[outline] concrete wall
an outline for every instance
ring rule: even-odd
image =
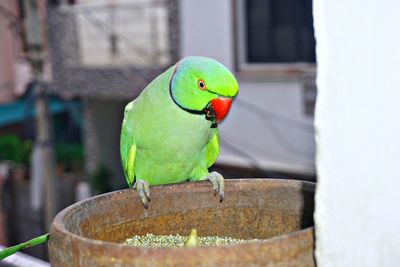
[[[4,16],[0,16],[0,34],[1,38],[0,45],[0,103],[2,103],[14,100],[15,96],[14,93],[15,83],[16,85],[15,68],[16,55],[18,52],[16,40],[14,36],[13,30],[10,26],[10,21]],[[2,3],[3,7],[17,14],[17,6],[11,1],[3,1]]]
[[[14,0],[4,0],[0,2],[4,9],[7,10],[4,14],[0,15],[0,103],[5,103],[14,101],[19,97],[25,93],[26,87],[32,78],[31,67],[23,51],[22,42],[15,23],[19,16],[19,2]],[[51,75],[49,71],[48,60],[45,56],[43,79],[47,82]],[[44,22],[46,17],[46,5],[38,5],[38,11],[40,20]],[[46,43],[43,48],[46,52]]]
[[[398,34],[400,1],[376,1],[372,0],[356,1],[338,0],[340,1],[316,0],[314,4],[314,10],[317,47],[318,75],[317,83],[319,88],[316,115],[316,120],[318,151],[317,155],[318,179],[315,220],[316,226],[316,255],[318,266],[400,266],[400,217],[399,213],[400,187],[399,161],[400,155],[400,107],[399,103],[400,95],[399,87],[400,39]]]
[[[237,73],[239,84],[239,94],[237,99],[258,107],[268,114],[269,111],[290,119],[300,121],[303,125],[300,130],[293,121],[289,123],[284,119],[268,116],[268,119],[262,119],[253,112],[249,112],[239,102],[233,104],[231,114],[220,127],[222,139],[226,142],[221,144],[221,153],[218,162],[243,166],[251,163],[273,170],[309,174],[314,173],[314,141],[312,121],[313,117],[304,115],[303,98],[303,89],[300,76],[296,77],[282,75],[278,78],[274,77],[269,77],[263,73],[249,78],[240,78],[242,73]],[[181,40],[182,56],[195,55],[208,56],[216,59],[235,72],[235,30],[233,20],[233,1],[227,0],[185,0],[180,2],[181,20]],[[228,147],[234,146],[245,153],[239,153]],[[226,146],[228,142],[230,146]]]

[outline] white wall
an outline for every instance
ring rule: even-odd
[[[222,143],[220,156],[218,162],[242,166],[249,165],[249,162],[271,170],[291,172],[303,174],[314,174],[314,140],[312,123],[313,117],[304,116],[302,86],[300,81],[292,78],[273,80],[261,76],[256,77],[258,81],[251,79],[239,79],[239,92],[238,99],[252,104],[266,111],[272,111],[282,116],[300,121],[308,127],[308,131],[300,131],[294,127],[288,127],[280,120],[272,123],[261,119],[256,115],[241,108],[238,103],[234,103],[228,117],[220,127],[222,139],[241,150],[250,156],[253,160],[230,149]],[[234,33],[232,17],[232,0],[181,0],[180,4],[181,18],[181,46],[182,56],[197,55],[215,58],[234,72]]]
[[[232,4],[231,0],[185,0],[180,1],[181,35],[181,50],[182,56],[209,56],[219,61],[230,69],[233,69],[233,50],[231,22]]]
[[[400,1],[379,1],[369,0],[357,1],[339,0],[335,1],[315,0],[314,11],[317,46],[318,78],[317,83],[319,90],[316,118],[318,149],[317,156],[318,182],[315,219],[316,227],[316,257],[319,266],[399,266],[400,262],[400,190],[400,115],[400,77],[399,73],[400,57],[399,13]]]

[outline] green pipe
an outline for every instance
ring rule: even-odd
[[[9,256],[19,251],[19,250],[44,243],[49,239],[49,235],[48,233],[41,236],[37,237],[36,237],[30,240],[20,244],[10,247],[4,249],[0,251],[0,261]]]

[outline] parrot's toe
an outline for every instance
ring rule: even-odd
[[[214,171],[214,172],[209,173],[206,178],[211,181],[212,185],[213,185],[214,195],[218,194],[220,198],[220,202],[222,202],[224,198],[224,179],[222,175],[217,172]]]
[[[137,191],[141,200],[141,201],[146,209],[148,208],[148,205],[150,201],[150,192],[149,185],[146,181],[142,180],[137,180],[134,186],[134,189],[135,187]]]

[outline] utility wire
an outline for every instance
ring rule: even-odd
[[[288,126],[292,127],[296,127],[298,129],[302,129],[304,132],[306,129],[311,130],[310,128],[306,128],[305,125],[299,122],[279,115],[271,112],[265,111],[257,107],[245,102],[241,100],[237,100],[238,104],[238,107],[241,107],[247,111],[251,113],[256,115],[268,123],[262,124],[262,125],[270,129],[270,131],[279,143],[289,152],[294,155],[301,157],[309,157],[314,153],[311,151],[307,151],[300,149],[290,142],[281,131],[275,123],[277,121]],[[311,132],[307,132],[308,133],[312,134]]]
[[[268,110],[262,109],[261,108],[240,99],[235,99],[235,103],[238,107],[246,110],[252,113],[269,122],[272,120],[278,121],[279,123],[287,126],[288,127],[294,128],[309,134],[314,134],[313,128],[307,123],[306,123],[286,117]]]
[[[262,174],[264,173],[264,170],[259,166],[257,158],[253,157],[252,155],[241,149],[233,145],[232,145],[223,138],[220,136],[219,135],[219,140],[222,145],[238,155],[242,156],[243,158],[247,159],[249,166],[254,170]]]
[[[267,176],[273,175],[274,176],[278,175],[279,177],[279,171],[277,172],[266,169],[260,166],[256,157],[253,156],[249,153],[242,149],[237,146],[233,145],[225,139],[220,137],[219,135],[219,140],[221,144],[222,145],[232,152],[241,157],[247,159],[250,168],[259,173],[260,175]]]
[[[264,154],[266,158],[267,157],[272,158],[282,161],[286,161],[285,162],[294,160],[298,162],[301,162],[308,165],[310,157],[303,157],[305,156],[300,157],[297,155],[290,152],[285,149],[281,149],[273,151],[265,147],[258,143],[257,144],[252,142],[253,139],[249,138],[242,138],[242,136],[234,135],[236,136],[229,136],[227,132],[224,132],[225,141],[228,142],[227,139],[232,140],[231,145],[236,147],[239,149],[245,148],[245,150],[249,150],[266,151],[273,152]],[[247,154],[251,154],[252,153],[246,152]],[[236,144],[238,145],[233,145]]]
[[[314,152],[300,149],[290,142],[281,131],[274,123],[272,120],[269,124],[261,124],[267,127],[271,130],[271,132],[275,137],[287,151],[296,155],[300,157],[305,157],[303,156],[310,157],[313,153]]]

